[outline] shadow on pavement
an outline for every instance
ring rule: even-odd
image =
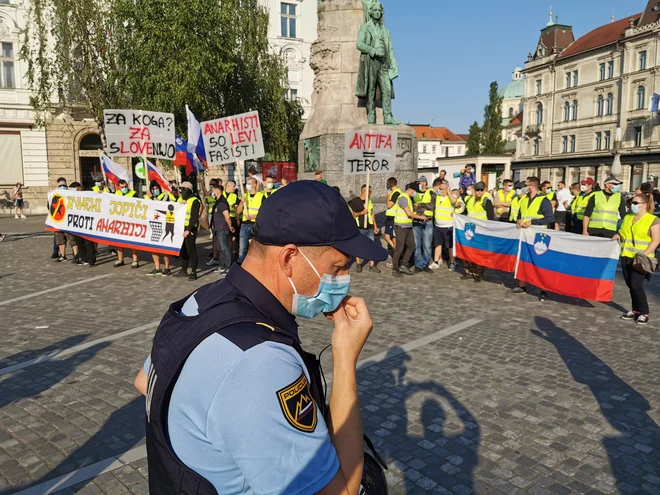
[[[375,412],[386,416],[379,425],[379,433],[365,425],[365,432],[374,440],[385,435],[377,450],[390,466],[397,465],[405,474],[405,493],[416,493],[421,488],[431,491],[436,485],[456,493],[474,493],[474,471],[477,467],[481,433],[477,420],[465,406],[446,388],[433,381],[415,382],[406,379],[407,364],[412,358],[399,347],[391,349],[383,362],[376,365],[384,378],[371,386],[398,400],[383,399],[383,405],[387,404],[392,406]],[[421,431],[408,423],[418,415],[410,406],[419,400],[424,397],[420,413]],[[363,403],[362,414],[366,425],[370,424],[370,412],[367,404]],[[368,362],[357,373],[370,367]],[[418,458],[411,462],[411,453]]]
[[[547,318],[538,317],[534,318],[538,329],[531,332],[554,345],[576,382],[587,386],[594,396],[605,419],[619,433],[615,436],[608,436],[603,439],[603,445],[608,455],[613,475],[620,493],[639,492],[645,478],[651,477],[656,481],[660,475],[657,455],[651,455],[652,451],[660,444],[660,428],[649,414],[651,406],[644,396],[624,381],[605,363],[585,347],[581,342]],[[657,486],[651,487],[657,491]]]
[[[69,376],[80,365],[90,360],[99,352],[112,343],[104,342],[93,346],[64,359],[45,362],[39,366],[39,374],[26,372],[22,370],[10,373],[0,383],[1,394],[0,395],[0,409],[26,398],[34,397],[46,391]]]
[[[0,369],[11,365],[20,363],[39,357],[48,355],[71,348],[84,342],[90,334],[81,334],[68,337],[58,342],[39,349],[34,349],[22,351],[16,354],[0,359]]]
[[[97,433],[91,436],[86,442],[73,452],[57,466],[36,482],[19,487],[13,487],[9,490],[0,492],[0,495],[8,495],[72,472],[77,469],[113,457],[118,456],[130,450],[138,444],[145,436],[144,423],[145,399],[140,395],[121,408],[113,412]],[[75,486],[76,493],[94,480],[90,479]]]

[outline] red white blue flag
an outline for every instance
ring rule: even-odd
[[[456,257],[492,269],[509,272],[514,272],[519,246],[519,234],[518,229],[515,225],[506,223],[478,220],[462,215],[456,215],[454,225],[454,253]]]
[[[160,171],[156,166],[147,160],[145,160],[146,164],[148,182],[155,181],[160,185],[162,191],[166,191],[171,192],[172,190],[169,182]]]
[[[108,180],[114,183],[116,189],[119,189],[119,181],[123,180],[130,184],[132,182],[130,174],[125,168],[116,163],[107,156],[104,153],[101,157],[101,165],[104,173],[107,179]]]

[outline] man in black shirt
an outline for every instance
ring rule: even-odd
[[[224,195],[224,188],[219,185],[214,187],[212,193],[216,200],[212,213],[212,223],[214,231],[214,236],[218,254],[219,266],[214,272],[225,275],[233,262],[233,252],[230,246],[230,234],[235,232],[230,215],[230,207],[228,202]]]

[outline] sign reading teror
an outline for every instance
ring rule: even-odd
[[[347,131],[345,135],[344,174],[349,175],[372,173],[377,174],[394,172],[397,152],[397,131]]]
[[[170,113],[155,112],[138,110],[121,110],[112,109],[104,111],[104,129],[106,137],[106,154],[110,156],[134,156],[161,159],[174,160],[176,154],[175,143],[175,124],[174,115]]]
[[[260,158],[265,156],[263,140],[258,112],[254,111],[238,115],[218,119],[201,123],[201,127],[207,158],[209,165],[220,165]]]

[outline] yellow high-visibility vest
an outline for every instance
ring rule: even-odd
[[[136,191],[132,190],[129,190],[129,192],[125,194],[119,189],[118,188],[115,192],[115,195],[126,197],[133,197],[136,195]]]
[[[589,217],[589,228],[605,229],[612,231],[616,231],[619,217],[619,210],[622,199],[621,193],[615,193],[608,198],[602,190],[594,194],[594,208],[591,217]]]
[[[530,196],[525,196],[520,203],[520,219],[526,222],[530,222],[535,219],[541,219],[545,217],[540,210],[541,205],[544,199],[546,199],[545,195],[541,194],[537,194],[530,203]],[[547,228],[547,225],[535,225],[535,227],[542,228]]]
[[[508,203],[512,203],[513,199],[515,198],[516,194],[514,190],[507,192],[503,190],[498,190],[497,193],[498,197],[498,201],[501,203],[505,202]],[[496,210],[497,215],[501,215],[508,209],[505,207],[498,207]]]
[[[386,211],[386,216],[389,217],[395,217],[396,215],[396,210],[397,206],[395,201],[395,204],[391,207],[393,208],[388,208]],[[394,187],[390,192],[388,196],[388,200],[391,201],[393,196],[397,192],[401,194],[402,192],[398,187]]]
[[[635,214],[627,214],[623,220],[619,233],[621,240],[621,248],[622,246],[621,257],[634,258],[636,254],[645,251],[653,240],[649,232],[656,218],[653,214],[647,213],[635,223],[634,221]],[[648,255],[650,257],[656,257],[654,252]]]
[[[406,194],[402,192],[397,200],[396,205],[396,215],[394,219],[396,225],[404,226],[408,225],[412,225],[413,219],[408,216],[403,208],[400,207],[398,203],[399,199],[403,198],[407,199],[408,207],[412,212],[413,207],[413,203],[410,197]]]
[[[262,192],[258,192],[253,195],[249,194],[246,197],[246,201],[243,209],[242,216],[242,221],[246,223],[248,216],[254,216],[256,217],[263,202],[264,196]]]

